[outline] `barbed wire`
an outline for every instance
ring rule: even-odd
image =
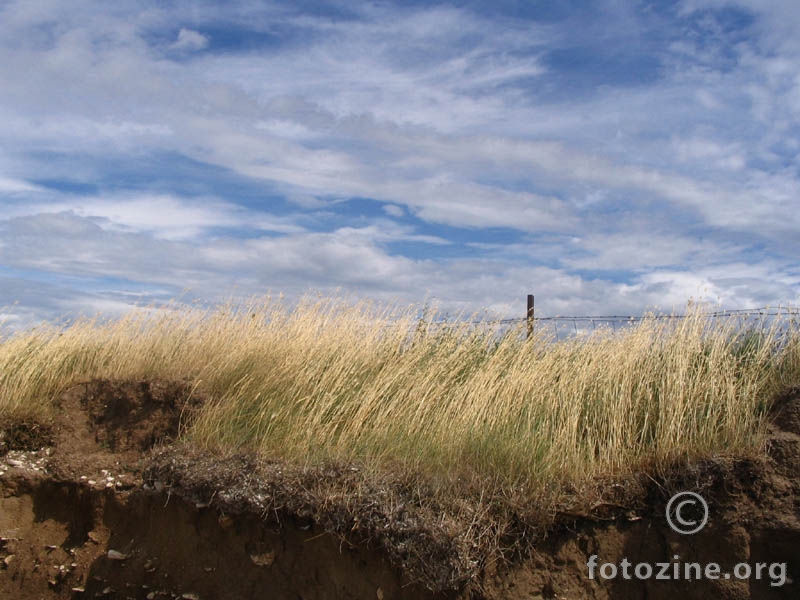
[[[558,315],[541,317],[533,315],[532,321],[537,322],[563,321],[568,322],[578,321],[619,322],[637,322],[645,320],[682,319],[697,316],[712,318],[718,318],[738,316],[761,316],[765,317],[776,316],[800,315],[800,307],[773,307],[766,306],[757,308],[743,309],[728,309],[699,313],[699,315],[686,314],[646,313],[642,315]],[[479,319],[466,321],[457,319],[458,323],[475,324],[510,324],[527,322],[527,317],[514,317],[501,319]],[[450,319],[434,319],[429,322],[445,324],[454,322]]]
[[[614,332],[626,331],[627,327],[643,322],[655,320],[673,322],[692,317],[699,317],[714,320],[723,318],[736,318],[746,322],[751,321],[750,326],[756,326],[760,329],[764,329],[769,321],[776,319],[800,319],[800,307],[786,306],[762,306],[762,307],[743,309],[725,309],[696,313],[669,313],[647,313],[640,315],[559,315],[532,318],[530,324],[534,330],[539,330],[546,325],[547,330],[551,329],[555,339],[584,335],[600,328],[607,328]],[[467,320],[456,318],[427,320],[423,317],[420,322],[434,328],[453,326],[497,327],[501,328],[519,326],[528,322],[527,317],[495,319],[479,319]]]

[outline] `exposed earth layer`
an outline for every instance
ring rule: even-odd
[[[537,537],[519,553],[472,554],[463,537],[452,540],[435,508],[415,501],[420,492],[402,478],[368,479],[353,465],[296,466],[238,453],[219,457],[178,442],[180,429],[202,402],[184,382],[92,382],[75,386],[58,399],[57,417],[50,423],[0,423],[0,598],[27,600],[48,598],[223,599],[321,600],[326,599],[522,599],[797,598],[800,569],[800,513],[798,509],[800,461],[800,390],[791,390],[776,401],[770,419],[766,450],[761,460],[708,459],[658,481],[643,475],[615,498],[612,484],[605,501],[560,512],[545,532],[521,525],[515,535]],[[678,556],[681,562],[720,563],[724,573],[738,563],[785,563],[785,580],[781,586],[771,577],[688,581],[589,578],[587,559],[594,554],[603,562],[657,563]],[[663,514],[671,491],[683,488],[702,492],[711,507],[708,527],[694,536],[682,536],[670,529]]]

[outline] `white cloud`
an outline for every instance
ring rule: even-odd
[[[400,218],[404,217],[406,214],[405,210],[401,206],[393,204],[384,204],[382,208],[388,215],[393,217]]]
[[[733,244],[725,244],[716,239],[703,241],[675,232],[652,232],[627,230],[621,233],[588,234],[583,238],[572,243],[570,254],[564,253],[561,264],[572,269],[601,272],[606,271],[646,272],[667,267],[689,269],[695,269],[711,263],[735,260],[744,249]]]
[[[66,213],[88,218],[107,230],[149,233],[160,239],[173,240],[188,240],[199,236],[209,229],[218,228],[238,228],[247,227],[257,230],[284,233],[294,233],[303,231],[303,227],[295,224],[288,218],[278,218],[265,213],[255,213],[232,204],[210,199],[182,199],[167,195],[130,195],[126,196],[106,196],[75,199],[63,198],[56,202],[42,202],[18,206],[7,216],[19,216]]]
[[[690,138],[677,138],[672,141],[678,160],[685,162],[696,164],[701,168],[713,168],[736,171],[743,169],[746,164],[743,151],[739,144],[735,143],[721,144],[712,140],[698,137]]]
[[[662,270],[642,275],[641,282],[631,287],[631,293],[646,290],[658,291],[661,296],[659,306],[669,303],[675,306],[681,306],[689,298],[737,308],[754,308],[775,303],[775,298],[781,298],[784,302],[795,303],[800,299],[795,280],[768,265],[752,265],[741,263],[730,263],[721,265],[689,271]]]
[[[209,38],[196,31],[182,27],[179,32],[176,40],[170,47],[171,49],[179,51],[196,51],[205,49],[209,43]]]
[[[26,181],[17,179],[4,177],[0,176],[0,194],[27,194],[44,191],[41,187],[30,183]]]

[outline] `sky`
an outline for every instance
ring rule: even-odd
[[[13,328],[80,314],[118,314],[131,308],[169,302],[217,302],[261,296],[341,295],[397,303],[433,303],[446,311],[522,317],[527,293],[534,294],[539,316],[629,314],[682,307],[691,299],[737,308],[800,303],[800,1],[782,0],[398,2],[253,2],[0,0],[0,323]]]

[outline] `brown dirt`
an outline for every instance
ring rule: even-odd
[[[367,474],[354,465],[293,466],[242,455],[215,456],[174,441],[204,399],[184,382],[92,382],[76,386],[63,394],[53,423],[0,423],[0,598],[256,599],[402,599],[503,600],[560,598],[591,599],[800,598],[795,581],[800,574],[800,390],[792,390],[775,402],[767,438],[767,452],[762,460],[716,459],[682,467],[655,480],[644,476],[603,486],[601,501],[580,509],[563,510],[546,532],[520,516],[518,526],[506,535],[506,542],[521,552],[485,553],[459,524],[457,517],[473,515],[469,533],[490,525],[491,510],[478,513],[466,506],[456,517],[443,506],[421,500],[427,492],[412,476]],[[660,563],[679,555],[681,562],[720,563],[724,572],[737,563],[786,563],[786,583],[778,588],[766,573],[761,578],[682,581],[588,579],[587,559],[595,553],[602,562]],[[663,512],[670,495],[681,488],[700,492],[710,505],[710,524],[695,536],[682,536],[669,529]]]

